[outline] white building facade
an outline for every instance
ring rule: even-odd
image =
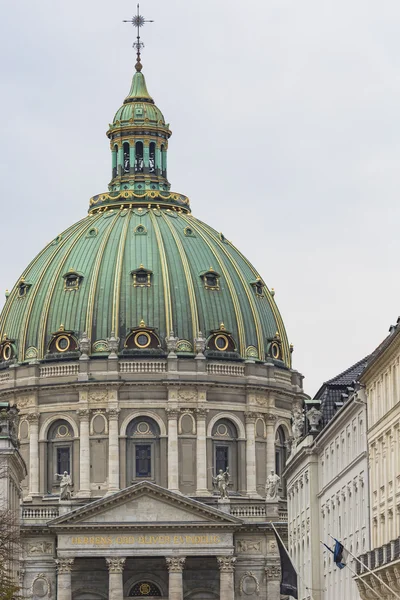
[[[330,419],[320,432],[310,432],[293,447],[286,469],[288,506],[289,550],[294,563],[300,574],[299,600],[335,600],[339,597],[354,600],[361,597],[350,569],[339,570],[333,562],[333,555],[321,545],[320,539],[332,548],[334,543],[329,534],[337,538],[355,555],[370,550],[368,474],[366,429],[367,423],[365,398],[362,390],[355,392],[341,406],[339,389],[335,415],[326,398],[322,395],[318,419]],[[355,570],[355,565],[350,561],[349,566]]]

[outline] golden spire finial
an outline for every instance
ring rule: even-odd
[[[140,322],[139,327],[141,328],[145,328],[146,326],[145,321],[142,319]]]

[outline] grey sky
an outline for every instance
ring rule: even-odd
[[[141,13],[156,20],[142,31],[146,47],[142,56],[148,88],[174,130],[169,149],[169,177],[173,190],[189,195],[194,215],[223,232],[252,262],[275,293],[291,341],[295,345],[294,366],[306,376],[305,390],[313,395],[322,383],[373,350],[400,313],[398,263],[399,249],[400,129],[400,6],[397,0],[304,0],[246,0],[142,0]],[[13,0],[2,7],[2,30],[0,35],[2,140],[0,151],[2,207],[0,290],[12,287],[26,265],[47,242],[86,213],[90,196],[106,190],[110,175],[109,145],[104,131],[128,92],[135,59],[132,48],[133,30],[121,20],[132,17],[137,3],[126,0],[90,0],[62,2],[51,0]]]

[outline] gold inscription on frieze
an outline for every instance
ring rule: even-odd
[[[217,535],[207,535],[144,535],[104,536],[72,536],[71,541],[72,545],[85,546],[83,545],[98,546],[127,545],[177,545],[181,546],[188,545],[209,545],[221,543],[221,537]]]

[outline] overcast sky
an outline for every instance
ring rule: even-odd
[[[249,259],[275,293],[294,350],[294,367],[305,375],[305,390],[313,396],[321,384],[369,353],[379,344],[399,314],[400,64],[400,5],[398,0],[246,0],[142,0],[141,14],[156,21],[143,29],[143,65],[148,87],[174,132],[169,147],[169,178],[173,190],[190,196],[193,214],[224,233]],[[0,290],[12,287],[28,263],[56,234],[86,214],[90,196],[106,190],[110,177],[109,145],[104,133],[128,91],[135,62],[132,27],[121,22],[135,14],[136,3],[126,0],[13,0],[3,4],[0,41],[2,138],[0,148],[0,169],[2,206]]]

